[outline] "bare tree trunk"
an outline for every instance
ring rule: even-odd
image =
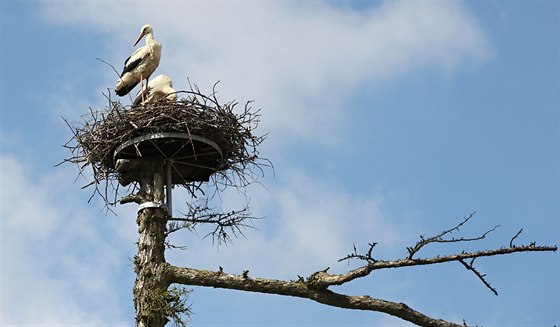
[[[163,327],[168,320],[166,316],[166,310],[168,299],[167,289],[169,285],[164,274],[165,269],[164,244],[165,240],[166,226],[165,214],[163,208],[150,207],[139,210],[137,220],[139,228],[138,254],[135,258],[135,271],[137,275],[133,291],[136,314],[136,327]],[[163,188],[164,180],[163,160],[156,158],[150,159],[144,158],[137,161],[142,163],[139,168],[141,189],[138,193],[144,201],[162,204],[164,200]]]

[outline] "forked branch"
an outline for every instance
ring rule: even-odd
[[[407,248],[408,254],[407,258],[389,261],[376,259],[372,258],[372,251],[376,243],[369,243],[370,247],[366,254],[359,254],[354,244],[352,253],[340,259],[339,261],[355,259],[366,261],[366,265],[341,275],[329,275],[324,281],[328,281],[328,285],[340,285],[351,280],[369,275],[374,270],[388,268],[395,268],[408,266],[434,264],[453,261],[457,261],[462,264],[465,268],[474,273],[483,283],[488,288],[496,295],[498,295],[497,291],[486,279],[486,274],[483,274],[474,267],[474,261],[476,258],[520,252],[533,252],[556,251],[556,246],[537,246],[535,241],[525,245],[516,246],[512,243],[518,238],[523,229],[513,236],[509,243],[509,247],[502,247],[498,249],[484,250],[472,252],[467,252],[463,251],[459,254],[443,256],[439,256],[432,258],[412,258],[425,246],[434,243],[457,243],[477,241],[486,238],[487,235],[497,229],[499,225],[483,233],[479,236],[471,237],[460,236],[460,237],[445,238],[443,237],[454,232],[458,232],[462,227],[474,217],[475,211],[463,219],[459,224],[436,235],[431,237],[420,236],[420,240],[414,245]],[[469,264],[465,261],[470,259]]]
[[[336,293],[327,289],[315,288],[304,281],[285,281],[273,279],[253,278],[249,277],[247,271],[240,275],[229,274],[222,271],[217,272],[169,266],[166,268],[167,277],[171,282],[180,284],[202,286],[255,292],[290,296],[309,299],[327,305],[342,308],[383,312],[388,314],[422,326],[446,327],[451,326],[463,326],[457,324],[438,319],[434,319],[415,310],[403,303],[398,303],[375,298],[366,295],[362,296],[352,296]]]
[[[460,224],[433,237],[423,238],[413,246],[408,248],[409,255],[405,258],[394,260],[383,260],[373,257],[372,252],[377,243],[369,243],[369,250],[364,254],[359,254],[354,244],[353,252],[340,260],[358,259],[367,262],[363,266],[341,274],[328,274],[328,268],[316,272],[305,278],[300,276],[296,279],[288,281],[250,277],[248,269],[239,275],[225,273],[221,266],[217,272],[178,267],[169,265],[165,266],[166,278],[172,283],[212,287],[291,296],[309,299],[326,305],[343,308],[383,312],[421,326],[466,326],[466,323],[459,324],[430,317],[409,307],[405,304],[378,299],[367,295],[347,295],[333,292],[329,287],[342,285],[358,278],[368,276],[372,271],[391,268],[436,264],[455,261],[460,263],[466,268],[471,271],[497,296],[497,291],[474,266],[474,260],[478,258],[522,252],[557,252],[557,246],[537,246],[534,241],[527,245],[513,245],[513,241],[521,234],[519,232],[511,239],[509,247],[468,252],[463,251],[456,254],[424,258],[411,257],[427,244],[436,243],[456,243],[480,240],[497,228],[495,227],[476,237],[456,237],[444,239],[444,236],[457,231],[473,217],[474,213],[464,219]]]
[[[420,240],[415,245],[411,247],[406,247],[409,254],[408,257],[410,260],[416,254],[425,246],[432,243],[454,243],[475,241],[484,239],[488,234],[496,230],[501,225],[497,225],[493,228],[488,230],[480,236],[468,238],[464,237],[455,238],[455,237],[450,238],[446,239],[445,236],[454,232],[458,232],[464,224],[465,225],[475,215],[476,211],[464,218],[462,222],[455,226],[449,229],[444,231],[437,235],[427,238],[422,235],[420,236]]]

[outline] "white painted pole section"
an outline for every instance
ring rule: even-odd
[[[166,168],[166,192],[167,208],[169,217],[172,217],[172,164],[172,159],[167,159],[165,160]]]

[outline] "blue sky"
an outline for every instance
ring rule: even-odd
[[[136,233],[134,204],[116,207],[116,215],[106,214],[98,198],[88,204],[89,191],[79,189],[86,181],[76,177],[77,169],[72,166],[52,167],[69,155],[61,146],[71,137],[60,116],[76,121],[89,109],[106,106],[102,92],[115,86],[116,74],[95,58],[101,58],[120,68],[143,24],[152,23],[155,37],[164,45],[158,73],[170,75],[176,89],[187,89],[187,77],[207,92],[218,79],[221,100],[255,101],[254,106],[262,109],[261,133],[270,133],[260,152],[274,163],[276,173],[268,172],[262,181],[267,189],[257,186],[248,189],[254,213],[265,218],[232,245],[219,248],[202,235],[186,232],[173,238],[189,249],[165,254],[169,262],[177,265],[239,273],[248,268],[253,276],[290,279],[329,267],[337,273],[353,267],[335,261],[351,251],[353,242],[364,250],[368,242],[376,241],[380,259],[402,258],[420,234],[434,234],[455,224],[476,209],[475,221],[463,230],[466,236],[477,235],[496,225],[503,226],[480,244],[480,249],[504,246],[521,227],[523,243],[559,244],[559,213],[560,4],[556,1],[539,1],[267,2],[128,2],[1,1],[0,170],[1,263],[0,322],[3,326],[133,326],[132,286]],[[544,253],[480,259],[478,265],[501,295],[495,296],[459,264],[383,271],[336,290],[351,294],[365,294],[405,303],[433,317],[487,326],[550,326],[560,323],[560,275],[558,254]],[[192,295],[192,326],[408,326],[405,322],[382,314],[335,309],[299,299],[196,287]],[[243,199],[229,193],[222,196],[225,208],[235,208]],[[463,247],[428,248],[424,255],[461,251]],[[185,203],[185,193],[174,196],[176,209]]]

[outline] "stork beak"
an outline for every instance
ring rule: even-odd
[[[143,38],[144,34],[143,31],[138,37],[133,46],[133,47],[136,46],[139,41]]]

